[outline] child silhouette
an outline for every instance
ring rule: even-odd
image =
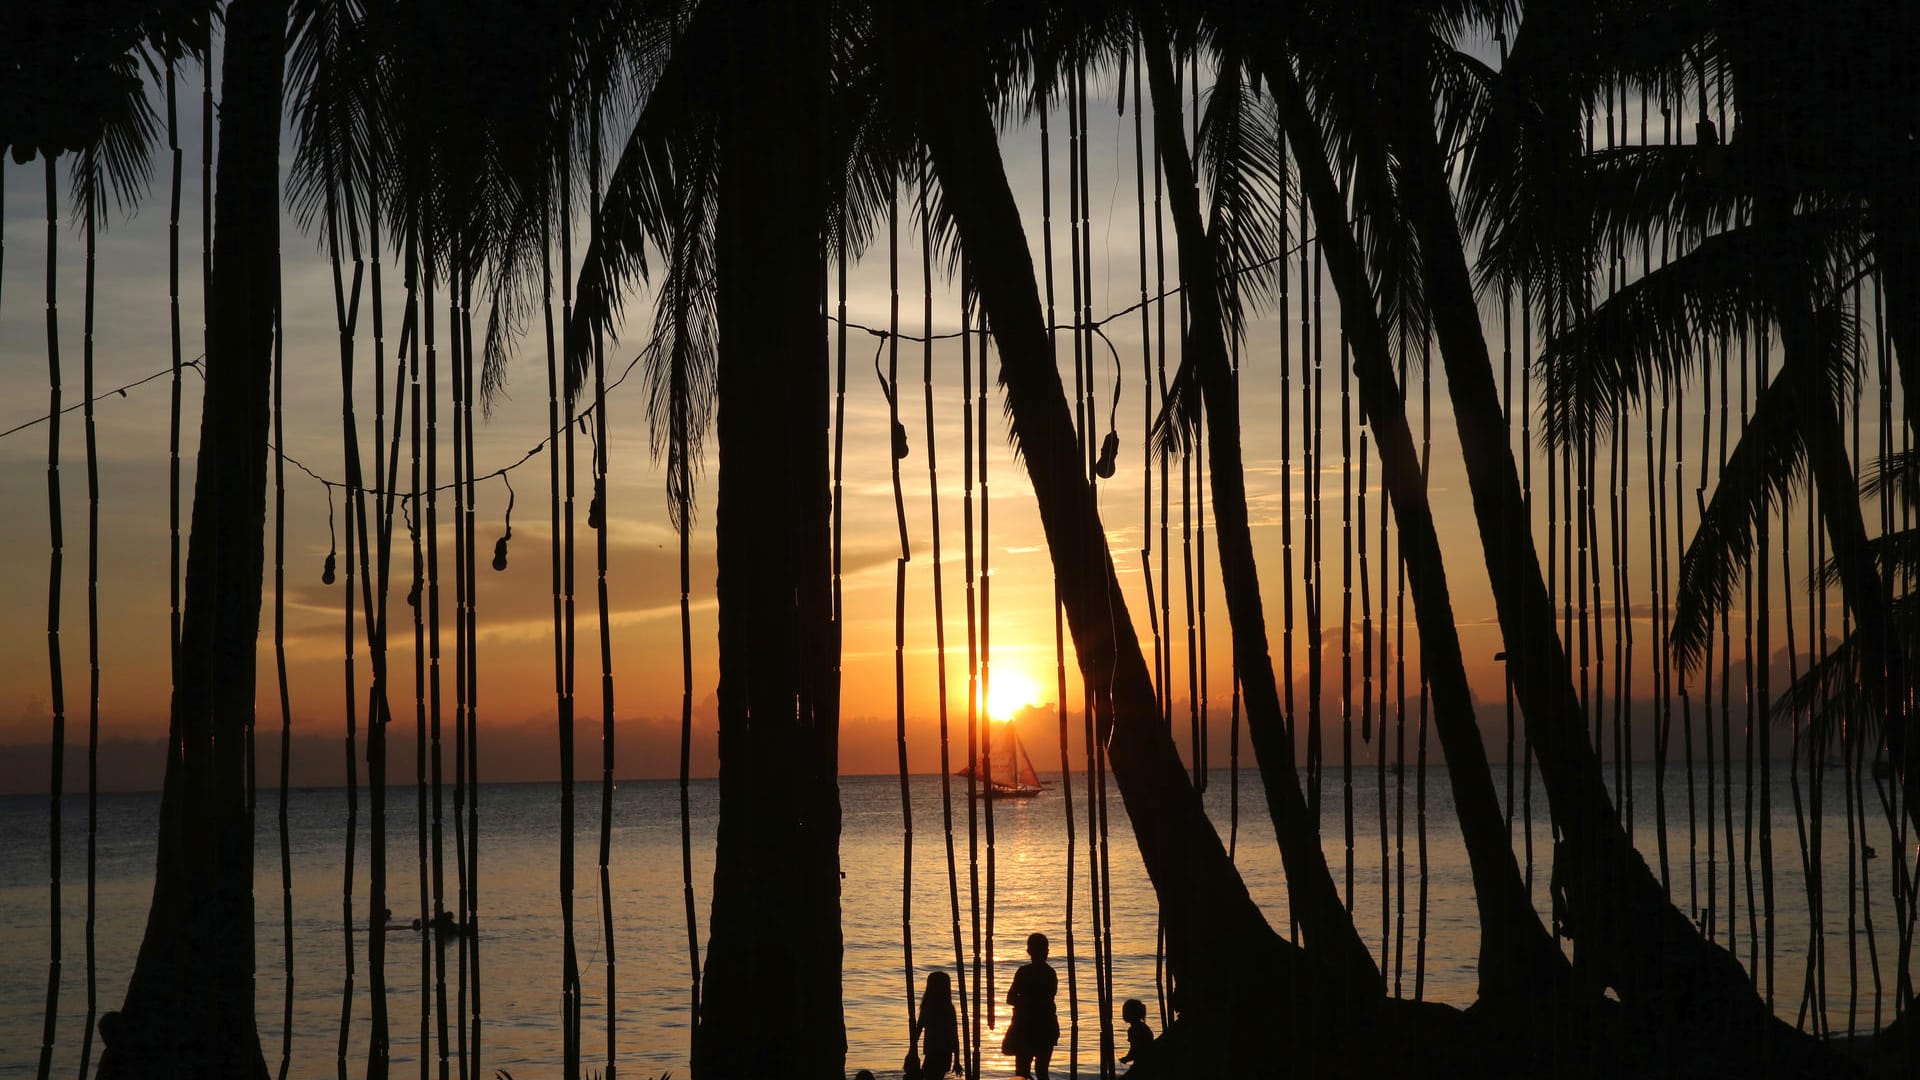
[[[934,971],[928,975],[915,1028],[915,1037],[920,1049],[920,1076],[939,1078],[956,1071],[965,1072],[960,1060],[958,1024],[951,993],[950,979],[946,971]]]
[[[1137,999],[1129,999],[1123,1004],[1122,1018],[1127,1024],[1128,1053],[1118,1060],[1124,1064],[1138,1063],[1154,1042],[1154,1035],[1150,1027],[1145,1023],[1146,1009],[1143,1002]]]
[[[1026,940],[1030,962],[1018,969],[1008,991],[1007,1002],[1014,1011],[1001,1050],[1016,1057],[1016,1075],[1034,1080],[1049,1080],[1049,1059],[1060,1035],[1055,1007],[1057,975],[1046,962],[1050,946],[1044,934],[1034,933]]]

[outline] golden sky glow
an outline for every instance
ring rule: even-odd
[[[1023,668],[1008,666],[994,668],[990,673],[987,701],[987,713],[992,720],[1012,721],[1021,709],[1052,701],[1054,694],[1042,688]]]
[[[1331,725],[1342,722],[1343,641],[1352,649],[1351,714],[1388,708],[1384,685],[1368,690],[1361,669],[1362,599],[1373,608],[1376,665],[1383,619],[1401,625],[1383,592],[1378,465],[1359,483],[1360,428],[1343,434],[1344,388],[1333,290],[1309,290],[1292,262],[1290,313],[1256,312],[1240,351],[1244,452],[1252,530],[1276,675],[1306,710],[1307,480],[1301,388],[1315,361],[1320,369],[1323,707]],[[1135,630],[1151,663],[1156,641],[1142,559],[1151,564],[1154,596],[1171,600],[1159,639],[1172,658],[1175,718],[1204,694],[1216,747],[1224,743],[1233,667],[1204,485],[1170,471],[1170,531],[1162,541],[1158,506],[1143,506],[1144,344],[1164,332],[1153,318],[1124,317],[1105,327],[1124,368],[1103,350],[1095,359],[1096,411],[1105,416],[1118,374],[1119,473],[1100,487],[1101,510]],[[167,380],[100,402],[102,737],[157,745],[165,730],[167,695]],[[681,695],[676,538],[667,520],[663,471],[650,460],[641,371],[610,396],[609,574],[621,776],[659,776],[675,772]],[[542,453],[517,471],[509,570],[489,571],[485,554],[504,529],[508,490],[496,479],[478,490],[482,773],[505,780],[554,774],[548,458]],[[893,564],[899,553],[889,472],[887,403],[867,371],[875,339],[856,331],[849,346],[845,478],[843,770],[890,771],[894,760]],[[973,476],[975,503],[990,505],[991,537],[975,537],[976,555],[990,566],[991,674],[987,713],[1000,720],[1055,700],[1053,575],[1024,468],[1010,453],[997,391],[988,392],[985,477]],[[44,623],[48,566],[47,429],[42,425],[0,441],[0,605],[17,616],[0,625],[0,758],[18,762],[47,741],[51,694]],[[315,749],[309,783],[336,780],[346,700],[340,589],[318,582],[329,544],[326,489],[289,465],[286,634],[295,737]],[[1432,431],[1431,493],[1467,669],[1488,731],[1505,729],[1498,635],[1443,380],[1421,394],[1416,355],[1408,394],[1415,438]],[[96,378],[107,389],[168,366],[165,181],[131,220],[116,216],[100,239]],[[331,282],[323,254],[289,219],[285,224],[287,450],[325,477],[341,475],[340,382]],[[901,465],[909,542],[905,694],[911,766],[938,768],[939,697],[922,344],[899,341],[900,399],[912,453]],[[47,411],[42,172],[5,163],[4,263],[0,265],[0,430]],[[946,338],[932,349],[949,730],[964,740],[968,653],[963,435],[960,343]],[[1142,292],[1133,205],[1132,118],[1096,109],[1089,154],[1095,216],[1091,305],[1097,316],[1133,304]],[[63,635],[67,714],[76,738],[86,724],[86,501],[81,416],[66,415],[61,442],[65,544]],[[713,469],[702,475],[692,562],[695,770],[710,771],[714,757]],[[543,353],[523,340],[502,397],[474,437],[482,472],[520,458],[547,430]],[[584,754],[598,755],[598,659],[591,533],[585,526],[590,444],[577,437],[577,685]],[[1643,700],[1652,685],[1644,451],[1635,435],[1624,471],[1635,493],[1621,524],[1632,592],[1624,605],[1639,642],[1628,697]],[[80,400],[83,258],[64,204],[56,235],[66,405]],[[372,466],[374,379],[392,383],[402,275],[386,275],[387,338],[383,361],[362,318],[355,389],[365,462]],[[406,536],[399,534],[390,607],[395,723],[415,720]],[[1016,127],[1002,138],[1036,266],[1044,266],[1037,129]],[[849,276],[851,320],[884,328],[888,309],[885,236]],[[903,332],[920,333],[918,227],[902,213]],[[265,733],[279,728],[270,602],[263,608],[257,716]],[[624,370],[642,345],[651,297],[630,297],[625,335],[608,347],[609,374]],[[189,373],[183,409],[183,465],[189,509],[201,383]],[[199,256],[198,171],[187,169],[182,230],[187,272]],[[200,353],[199,273],[181,273],[187,357]],[[953,331],[961,318],[957,292],[935,277],[934,331]],[[1412,606],[1404,615],[1409,710],[1419,689]],[[1545,552],[1544,457],[1535,451],[1536,537]],[[1165,309],[1166,367],[1178,367],[1178,305]],[[1318,291],[1317,342],[1301,341],[1301,304]],[[440,508],[442,567],[451,567],[452,499]],[[1482,308],[1497,365],[1503,352],[1498,304]],[[149,787],[159,775],[131,765],[108,784]],[[353,699],[363,713],[368,668],[361,638]],[[1182,491],[1206,535],[1183,539]],[[31,767],[0,774],[0,791],[33,784]],[[452,637],[445,631],[443,698],[452,699]],[[1080,685],[1069,647],[1068,710],[1079,709]],[[1033,746],[1036,765],[1057,768],[1059,748]],[[442,581],[442,622],[452,622],[451,569]],[[182,132],[186,160],[198,161],[199,131]],[[1289,590],[1296,613],[1290,654],[1283,619]],[[1695,440],[1699,405],[1676,397]],[[1064,214],[1052,221],[1056,251],[1068,247]],[[1293,412],[1291,448],[1279,438],[1281,410]],[[1189,616],[1186,559],[1195,562],[1195,610]],[[1171,286],[1176,255],[1168,225],[1164,261]],[[1070,335],[1057,342],[1071,392]],[[1062,266],[1054,286],[1064,308],[1070,284]],[[1612,533],[1605,503],[1597,509],[1600,540]],[[1292,386],[1281,396],[1282,335]],[[1370,561],[1346,561],[1364,537]],[[441,438],[452,436],[443,396]]]

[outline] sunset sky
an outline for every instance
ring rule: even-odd
[[[167,704],[167,381],[163,378],[99,404],[102,783],[116,787],[155,787]],[[610,576],[621,776],[668,776],[676,767],[680,689],[676,542],[666,514],[664,473],[650,458],[640,371],[611,395]],[[516,470],[511,565],[504,574],[486,569],[488,547],[501,530],[508,489],[497,479],[479,489],[482,775],[523,780],[556,775],[547,466],[543,455]],[[886,403],[871,372],[876,339],[855,330],[848,343],[842,771],[855,774],[893,768],[893,593],[897,535],[887,470]],[[1008,446],[997,392],[989,403],[992,712],[1014,715],[1039,767],[1057,768],[1051,574],[1030,489]],[[46,426],[0,437],[0,603],[11,613],[0,638],[0,791],[43,784],[50,694],[44,626],[47,575]],[[341,588],[320,585],[329,513],[323,486],[288,465],[287,644],[299,784],[338,781],[343,696]],[[137,216],[113,212],[99,243],[95,380],[103,392],[167,367],[167,165],[164,145]],[[1304,488],[1298,379],[1291,402],[1280,399],[1278,316],[1259,311],[1242,354],[1244,445],[1252,516],[1277,670],[1283,656],[1281,517],[1294,514],[1297,580]],[[289,214],[284,225],[287,452],[329,479],[343,476],[337,339],[328,266],[315,237],[301,233]],[[4,165],[4,265],[0,267],[0,430],[46,412],[44,171],[39,161]],[[1505,748],[1497,631],[1443,382],[1432,389],[1432,491],[1465,656],[1496,760]],[[901,342],[902,404],[912,449],[902,471],[913,557],[908,574],[907,736],[914,769],[938,768],[931,546],[920,344]],[[1093,311],[1105,315],[1139,299],[1132,114],[1115,115],[1110,72],[1092,114]],[[944,339],[934,349],[949,695],[954,736],[963,742],[967,673],[958,344]],[[1141,319],[1130,315],[1106,327],[1126,366],[1119,409],[1120,473],[1101,488],[1101,508],[1141,641],[1152,654],[1143,580]],[[69,748],[84,748],[87,713],[86,484],[81,414],[64,418],[61,463],[66,554],[62,619]],[[1332,287],[1327,287],[1318,326],[1325,352],[1324,506],[1327,724],[1337,733],[1341,652],[1341,380]],[[536,341],[524,341],[492,416],[475,434],[481,471],[516,460],[546,434],[545,370]],[[715,663],[711,469],[693,542],[696,771],[713,769]],[[598,759],[598,660],[591,533],[586,527],[590,443],[578,438],[578,688],[584,758]],[[80,401],[84,264],[81,233],[69,219],[64,165],[59,178],[59,327],[66,405]],[[1632,506],[1623,516],[1633,574],[1637,699],[1650,687],[1645,462],[1637,415],[1630,425]],[[182,327],[189,359],[200,352],[198,110],[184,109]],[[398,534],[391,602],[394,732],[411,777],[412,648],[404,533]],[[1208,688],[1218,764],[1223,764],[1231,673],[1228,626],[1207,530]],[[359,421],[371,470],[374,374],[392,379],[402,300],[397,269],[388,262],[386,364],[376,364],[366,315],[357,342]],[[1037,266],[1041,240],[1039,132],[1032,123],[1008,132],[1003,144]],[[880,328],[888,319],[885,240],[851,271],[850,319]],[[1177,463],[1172,518],[1176,727],[1184,747],[1188,693]],[[918,223],[902,209],[902,330],[921,331]],[[636,355],[650,319],[651,297],[630,298],[626,334],[607,348],[610,379]],[[262,616],[259,724],[278,729],[270,597]],[[1375,463],[1365,493],[1372,602],[1379,611],[1379,503]],[[1055,250],[1066,247],[1064,113],[1055,124]],[[189,372],[183,421],[183,480],[191,485],[201,382]],[[935,271],[935,332],[958,326],[958,296]],[[1293,660],[1304,712],[1305,620],[1300,608]],[[1295,409],[1293,460],[1284,465],[1278,416]],[[1112,359],[1097,358],[1100,411],[1110,406]],[[1298,373],[1300,292],[1296,259],[1290,343]],[[1409,712],[1416,686],[1411,605],[1407,610]],[[452,628],[445,630],[447,721],[452,722]],[[451,623],[454,580],[444,558],[443,619]],[[356,678],[363,712],[368,669],[363,638]],[[1055,281],[1064,318],[1070,284],[1063,261]],[[451,547],[451,498],[442,502],[441,537]],[[1281,504],[1281,475],[1293,469],[1293,505]],[[1498,362],[1499,311],[1486,312]],[[1176,259],[1166,223],[1168,285]],[[1410,413],[1420,433],[1417,375]],[[1687,435],[1698,440],[1697,405]]]

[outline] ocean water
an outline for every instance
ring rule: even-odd
[[[599,786],[578,787],[575,892],[587,1068],[605,1067],[607,958],[617,957],[618,1066],[625,1077],[684,1071],[689,1041],[689,976],[681,888],[677,785],[670,781],[622,781],[615,787],[612,843],[613,941],[604,940],[597,876]],[[1398,993],[1465,1006],[1474,998],[1479,927],[1444,766],[1426,770],[1424,874],[1420,862],[1421,803],[1415,769],[1381,783],[1373,764],[1356,765],[1352,779],[1354,917]],[[560,1073],[559,786],[534,784],[481,787],[482,1065],[526,1080]],[[896,1070],[906,1048],[908,982],[901,917],[903,822],[897,777],[843,777],[844,987],[849,1069]],[[1063,1067],[1077,1014],[1081,1061],[1096,1061],[1099,1025],[1092,977],[1085,777],[1073,776],[1078,845],[1073,868],[1079,1010],[1070,1011],[1066,949],[1067,834],[1058,774],[1047,774],[1050,790],[1033,799],[995,803],[992,993],[1002,999],[1030,931],[1049,934],[1060,979]],[[346,791],[294,790],[289,807],[294,899],[294,1007],[290,1076],[336,1075],[346,940],[341,927]],[[1877,851],[1849,898],[1846,818],[1839,771],[1828,771],[1821,818],[1826,1016],[1834,1031],[1891,1017],[1895,943],[1890,887],[1897,844],[1869,787],[1865,839]],[[0,797],[0,1078],[32,1075],[40,1048],[49,941],[47,799]],[[157,795],[101,796],[97,936],[100,1009],[117,1007],[136,950],[150,894]],[[929,970],[955,965],[939,777],[912,777],[912,983],[916,996]],[[1772,783],[1775,1007],[1792,1021],[1800,1014],[1812,936],[1790,784],[1778,765]],[[1116,793],[1109,800],[1115,996],[1143,998],[1155,1029],[1155,902]],[[64,803],[63,965],[54,1072],[77,1072],[85,1011],[85,801],[73,796]],[[275,792],[262,791],[256,877],[259,1027],[270,1070],[280,1061],[283,972]],[[1289,926],[1283,876],[1257,773],[1240,772],[1237,860],[1249,888],[1283,934]],[[1715,805],[1714,933],[1726,941],[1731,901],[1735,948],[1744,963],[1752,950],[1746,886],[1744,766],[1734,763],[1733,860],[1726,857],[1724,805]],[[420,1068],[423,971],[419,937],[388,935],[389,1006],[395,1076]],[[389,905],[403,921],[420,909],[415,791],[395,786],[389,791]],[[1690,863],[1684,774],[1675,765],[1667,779],[1672,890],[1684,907],[1696,888],[1704,907],[1709,869],[1704,823]],[[712,780],[692,785],[694,882],[704,946],[717,792]],[[1346,887],[1346,789],[1337,764],[1323,776],[1323,832],[1328,862]],[[365,934],[357,934],[347,1074],[363,1072],[369,1019]],[[955,839],[969,994],[973,990],[968,837],[964,788],[955,787]],[[1657,872],[1653,767],[1632,767],[1635,836]],[[1533,787],[1534,897],[1544,911],[1551,852],[1543,791]],[[1231,775],[1211,773],[1205,803],[1224,839],[1231,831]],[[353,921],[367,926],[367,812],[362,790]],[[1011,1073],[990,1034],[985,1074]],[[1524,861],[1522,814],[1516,809],[1515,846]],[[1753,848],[1756,898],[1760,898],[1758,829]],[[987,873],[984,834],[978,856],[983,891]],[[448,905],[454,889],[452,851],[447,852]],[[1383,906],[1382,835],[1390,881]],[[1706,814],[1704,787],[1695,787],[1699,817]],[[1504,798],[1506,766],[1494,766]]]

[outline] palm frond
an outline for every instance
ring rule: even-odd
[[[716,166],[699,148],[718,134],[710,103],[715,100],[710,82],[719,65],[721,41],[710,19],[696,19],[680,37],[650,91],[611,173],[579,270],[573,318],[564,365],[567,400],[576,400],[588,371],[595,332],[614,340],[626,292],[649,276],[648,249],[666,250],[684,218],[683,191],[711,191],[711,178],[687,175],[697,162],[707,172]]]
[[[1891,451],[1870,465],[1862,486],[1863,493],[1869,496],[1894,498],[1905,504],[1920,504],[1920,450]]]
[[[296,0],[290,11],[287,78],[296,149],[290,173],[288,196],[299,228],[311,231],[330,205],[339,208],[367,185],[374,106],[373,73],[376,57],[366,45],[366,8],[362,0]]]
[[[101,102],[99,135],[80,151],[72,172],[70,190],[76,224],[91,218],[96,228],[103,231],[108,223],[107,209],[109,198],[124,213],[132,213],[151,178],[151,151],[159,133],[159,122],[138,75],[136,57],[124,53],[112,62],[115,83],[120,90]]]
[[[483,348],[481,400],[489,415],[494,398],[504,389],[507,368],[523,326],[542,302],[541,249],[542,227],[548,213],[546,201],[535,192],[512,200],[506,226],[496,245],[488,266],[486,289],[489,311]]]
[[[1179,454],[1189,447],[1202,419],[1204,402],[1197,369],[1191,361],[1184,358],[1169,382],[1167,392],[1149,433],[1153,454],[1158,457]]]
[[[650,392],[648,414],[653,458],[666,458],[667,490],[670,516],[677,527],[691,527],[686,517],[694,505],[693,478],[702,466],[704,437],[712,420],[718,373],[717,292],[714,282],[717,256],[714,223],[714,161],[695,161],[685,174],[690,182],[679,194],[679,208],[656,306],[654,334],[641,355]]]
[[[1700,523],[1682,558],[1670,646],[1672,657],[1684,676],[1697,668],[1712,632],[1715,618],[1730,606],[1734,589],[1750,561],[1756,525],[1792,495],[1805,464],[1805,438],[1798,421],[1800,381],[1782,372],[1758,398],[1756,408],[1724,466],[1710,502],[1702,509]]]
[[[1671,233],[1673,241],[1684,246],[1737,227],[1750,219],[1752,196],[1742,147],[1687,144],[1624,147],[1596,152],[1588,157],[1588,191],[1597,239],[1610,245],[1635,246]]]
[[[1514,36],[1511,50],[1473,130],[1464,134],[1460,206],[1467,228],[1481,239],[1481,254],[1476,270],[1481,288],[1524,281],[1544,313],[1561,308],[1569,297],[1583,296],[1596,249],[1587,204],[1581,116],[1591,90],[1589,28],[1567,9],[1552,7],[1529,10]]]
[[[1882,680],[1868,676],[1857,630],[1834,645],[1825,657],[1816,661],[1770,704],[1772,719],[1778,725],[1802,725],[1809,742],[1824,750],[1837,746],[1848,722],[1861,725],[1854,737],[1868,739],[1868,746],[1878,745],[1884,714],[1876,689]],[[1890,611],[1895,639],[1899,642],[1909,665],[1917,658],[1915,645],[1920,642],[1920,597],[1910,595],[1894,599]]]
[[[1540,360],[1545,369],[1544,428],[1550,445],[1559,446],[1607,425],[1619,413],[1632,407],[1658,381],[1680,386],[1703,356],[1701,340],[1771,325],[1778,281],[1797,282],[1818,293],[1830,293],[1864,251],[1867,236],[1859,213],[1848,208],[1796,215],[1782,226],[1764,230],[1746,226],[1710,237],[1693,250],[1630,283],[1549,342]],[[1832,304],[1821,308],[1830,376],[1846,377],[1849,342],[1855,330],[1853,316]]]
[[[1869,538],[1867,542],[1867,555],[1875,561],[1884,580],[1893,581],[1904,575],[1909,581],[1920,577],[1920,529],[1906,529]],[[1840,585],[1843,580],[1844,569],[1837,559],[1829,558],[1816,571],[1816,580],[1828,585]]]
[[[1278,119],[1269,99],[1262,99],[1247,83],[1239,60],[1230,50],[1219,54],[1218,72],[1202,115],[1197,153],[1202,179],[1212,197],[1207,231],[1215,263],[1218,300],[1226,331],[1236,340],[1244,335],[1246,306],[1263,301],[1273,290],[1278,241],[1283,234],[1285,166],[1279,155]],[[1244,267],[1267,267],[1259,271],[1235,273]]]

